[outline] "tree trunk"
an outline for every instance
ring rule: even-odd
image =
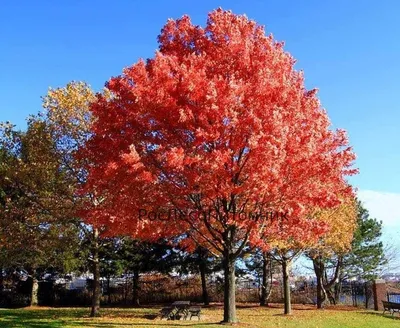
[[[139,295],[139,270],[134,270],[133,275],[133,290],[132,288],[133,296],[133,306],[138,307],[140,306]]]
[[[228,253],[224,255],[223,263],[224,261],[224,318],[223,323],[237,323],[236,312],[236,308],[235,291],[236,287],[235,280],[235,260],[231,254],[232,253]]]
[[[3,272],[3,268],[0,268],[0,292],[3,291],[4,287],[4,279]]]
[[[128,279],[125,278],[124,294],[124,304],[127,305],[128,303],[128,295],[129,291],[128,284]]]
[[[94,317],[99,315],[100,303],[101,292],[100,291],[100,273],[99,250],[99,232],[97,228],[93,228],[93,244],[92,251],[93,261],[92,265],[93,277],[93,285],[92,304],[90,316]]]
[[[324,300],[323,295],[322,288],[323,290],[322,278],[321,276],[317,276],[317,309],[322,309],[323,307]]]
[[[324,303],[327,297],[326,291],[323,284],[321,275],[318,277],[317,278],[317,309],[321,309],[324,308]]]
[[[334,288],[335,294],[335,303],[338,304],[339,304],[340,300],[341,289],[342,283],[341,284],[342,279],[339,279],[339,282],[335,284]]]
[[[284,314],[288,315],[292,313],[291,304],[291,295],[289,277],[289,266],[290,262],[287,259],[283,258],[281,263],[282,263],[283,282],[284,296]]]
[[[328,279],[326,270],[324,268],[325,278],[324,284],[323,286],[326,293],[326,297],[329,298],[330,303],[334,305],[336,305],[336,299],[332,291],[332,287],[336,284],[338,283],[341,272],[341,270],[343,262],[343,258],[342,256],[338,256],[337,263],[335,267],[335,269],[333,277],[329,280]]]
[[[199,265],[200,277],[201,275],[202,291],[202,297],[204,305],[209,305],[209,298],[207,289],[206,276],[206,264],[204,260],[202,258]]]
[[[271,259],[268,254],[269,253],[263,252],[262,276],[261,292],[260,301],[260,306],[268,306],[268,300],[269,296],[268,289],[269,287],[268,280],[270,272]]]
[[[319,257],[313,259],[313,263],[314,271],[316,276],[317,284],[317,309],[321,309],[324,307],[324,303],[326,299],[326,293],[324,288],[323,279],[323,274],[325,270],[321,257],[317,256]]]
[[[37,306],[38,304],[38,292],[39,286],[38,281],[35,275],[35,271],[34,269],[32,276],[32,284],[31,297],[30,306]]]
[[[109,275],[107,278],[107,299],[108,297],[107,302],[109,306],[111,303],[111,297],[110,282],[111,277]]]
[[[336,302],[334,294],[331,289],[324,290],[326,291],[326,294],[330,302],[330,304],[335,305],[336,305]]]

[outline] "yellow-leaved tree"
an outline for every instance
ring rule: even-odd
[[[83,194],[79,192],[86,179],[85,163],[86,159],[77,157],[78,150],[82,148],[90,137],[91,132],[92,118],[90,111],[90,105],[96,98],[96,94],[88,84],[84,82],[70,82],[64,87],[54,89],[50,88],[47,94],[43,99],[43,107],[45,110],[42,114],[42,118],[50,128],[54,140],[55,140],[57,151],[60,156],[63,168],[68,172],[70,178],[73,182],[71,186],[75,203],[74,210],[76,214],[88,207],[94,207],[101,203],[101,198],[93,192]],[[91,241],[91,253],[90,257],[92,272],[94,277],[91,316],[97,316],[100,306],[100,291],[99,232],[98,227],[92,226],[82,222],[82,227]],[[107,89],[103,89],[103,93],[106,97],[109,93]]]
[[[357,206],[355,198],[348,198],[343,200],[341,204],[334,208],[328,209],[317,209],[314,214],[329,225],[329,228],[322,238],[321,238],[313,245],[308,249],[306,255],[313,261],[313,266],[317,281],[317,308],[320,309],[323,307],[325,301],[328,297],[333,300],[334,298],[332,294],[331,289],[337,280],[339,275],[343,257],[350,249],[357,223]],[[336,263],[332,270],[331,278],[326,275],[327,263],[333,256],[336,257]]]

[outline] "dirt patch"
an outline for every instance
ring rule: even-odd
[[[54,307],[40,306],[29,306],[27,307],[22,308],[25,310],[47,310],[54,309]]]

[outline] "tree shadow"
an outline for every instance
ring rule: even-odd
[[[21,320],[30,319],[56,319],[61,317],[68,318],[85,317],[89,317],[89,311],[86,309],[59,309],[55,308],[49,309],[35,309],[24,308],[20,309],[8,309],[0,314],[5,318],[9,317],[13,317],[17,318]]]
[[[80,318],[84,318],[85,313],[89,313],[86,309],[72,310],[66,310],[52,309],[48,310],[40,309],[31,309],[27,308],[25,309],[8,309],[1,312],[1,316],[0,327],[4,328],[15,327],[34,328],[38,327],[47,328],[60,328],[65,327],[65,320]]]
[[[18,309],[20,310],[11,309],[1,312],[0,327],[3,328],[20,327],[29,328],[62,328],[67,325],[71,327],[117,327],[121,326],[128,327],[146,326],[151,327],[176,327],[205,326],[215,324],[212,322],[205,322],[200,320],[174,321],[168,321],[154,320],[159,317],[159,313],[154,313],[155,308],[148,310],[144,307],[143,312],[127,311],[116,309],[105,309],[99,314],[102,318],[102,322],[96,322],[89,317],[89,311],[86,309],[53,309]],[[141,319],[148,322],[129,322],[130,318],[131,319]],[[122,322],[115,322],[116,317]],[[124,321],[125,318],[127,322]]]
[[[359,312],[366,315],[368,315],[375,316],[388,319],[395,320],[400,320],[400,314],[390,315],[392,314],[387,313],[383,314],[382,312]]]
[[[194,321],[191,323],[189,321],[183,325],[177,323],[173,323],[173,321],[165,321],[165,323],[156,322],[156,323],[151,322],[129,323],[104,322],[92,322],[72,321],[68,321],[68,326],[75,327],[91,327],[95,328],[108,327],[116,327],[120,326],[127,327],[139,327],[137,326],[145,327],[143,326],[150,327],[176,327],[207,326],[216,324],[220,324],[220,322],[202,322]],[[53,326],[49,326],[43,328],[53,328]],[[31,326],[25,326],[28,328],[31,328]],[[32,326],[32,327],[40,327],[38,326]],[[58,326],[54,326],[55,327],[59,328]],[[9,327],[14,327],[13,325]]]

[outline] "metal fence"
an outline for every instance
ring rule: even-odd
[[[373,309],[374,307],[373,291],[372,286],[372,282],[361,282],[354,281],[342,283],[340,287],[339,302],[340,304],[351,305],[360,307],[364,307],[368,309]]]
[[[172,279],[164,279],[148,281],[142,281],[140,284],[140,298],[142,303],[166,303],[177,300],[190,300],[196,302],[202,302],[202,286],[198,278],[186,279],[188,280]],[[374,304],[372,286],[372,282],[345,282],[340,285],[337,297],[338,304],[368,308],[373,310]],[[236,300],[239,302],[248,302],[255,303],[259,302],[260,294],[260,287],[257,281],[240,279],[237,283],[236,294]],[[313,285],[309,286],[292,288],[291,299],[293,304],[316,304],[316,286]],[[223,281],[213,281],[207,283],[207,287],[209,298],[211,302],[223,302]],[[275,281],[272,286],[269,301],[271,303],[282,303],[284,299],[283,292],[283,287],[280,282]],[[130,285],[128,282],[128,301],[130,298]],[[397,297],[400,297],[400,293]]]
[[[139,299],[142,304],[167,303],[182,300],[189,300],[193,302],[202,302],[202,288],[200,277],[195,276],[188,278],[157,275],[155,276],[142,276],[139,286]],[[91,285],[89,280],[85,288],[78,290],[68,290],[66,286],[55,285],[50,282],[41,282],[39,290],[39,300],[42,305],[55,306],[77,306],[90,305]],[[337,291],[336,299],[339,304],[362,307],[372,309],[374,305],[372,283],[356,282],[345,282],[340,285]],[[133,288],[132,279],[128,278],[124,279],[119,278],[112,285],[102,280],[102,303],[113,306],[133,304]],[[251,279],[237,279],[236,298],[237,302],[244,302],[255,303],[259,302],[260,292],[259,282]],[[292,304],[316,304],[316,286],[312,284],[306,284],[292,288]],[[207,283],[207,288],[210,302],[223,302],[223,279],[216,279]],[[283,287],[280,281],[274,281],[271,290],[269,303],[283,303]],[[0,295],[4,302],[3,307],[14,302],[22,291],[18,293]],[[388,301],[400,302],[400,293],[388,293]],[[10,300],[5,302],[6,298]]]
[[[396,293],[392,292],[391,293],[387,293],[387,300],[390,302],[400,303],[400,293]]]

